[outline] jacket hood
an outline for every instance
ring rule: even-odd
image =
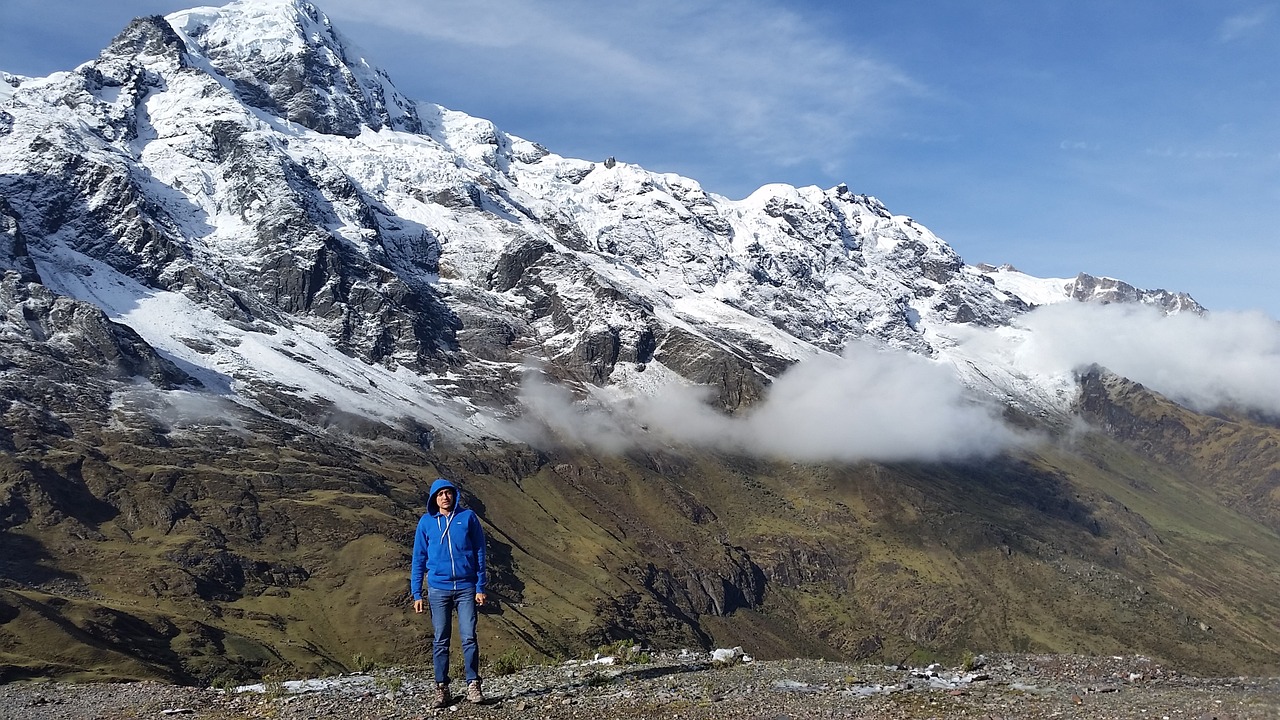
[[[455,510],[459,507],[461,498],[456,486],[452,481],[442,478],[438,478],[432,484],[429,493],[427,504],[428,513],[431,515],[436,515],[440,513],[435,498],[437,493],[442,489],[447,488],[451,488],[455,490]]]

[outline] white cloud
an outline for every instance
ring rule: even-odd
[[[1187,313],[1167,317],[1148,306],[1067,303],[1040,308],[1024,317],[1020,323],[1032,332],[1019,351],[1017,362],[1026,370],[1041,374],[1061,373],[1096,363],[1199,411],[1206,411],[1228,405],[1280,416],[1280,323],[1259,312],[1221,312],[1199,316]]]
[[[607,404],[572,405],[565,390],[527,384],[523,400],[532,415],[552,429],[559,439],[575,441],[603,451],[617,452],[636,443],[660,441],[800,461],[936,461],[993,455],[1024,440],[1000,421],[997,408],[975,401],[945,366],[907,352],[877,350],[853,343],[842,357],[824,356],[798,364],[777,379],[764,402],[740,417],[728,417],[709,406],[701,389],[670,385],[652,396]]]
[[[900,351],[877,350],[861,344],[851,344],[842,357],[823,356],[797,365],[776,380],[765,403],[742,419],[738,434],[745,449],[758,448],[764,453],[806,460],[939,460],[990,455],[1018,442],[1018,438],[998,419],[997,408],[975,402],[947,367],[916,355]]]
[[[1249,35],[1268,23],[1272,14],[1272,8],[1264,7],[1247,12],[1236,14],[1225,19],[1219,28],[1218,39],[1222,42],[1229,42],[1237,40]]]
[[[508,423],[508,430],[516,437],[535,445],[559,444],[581,445],[607,453],[620,453],[636,444],[637,430],[636,421],[625,413],[622,405],[613,406],[596,398],[576,402],[570,390],[546,380],[539,370],[530,369],[525,372],[521,388],[520,400],[526,413],[514,422]]]
[[[242,420],[239,406],[226,397],[206,392],[179,390],[159,390],[148,384],[139,384],[116,391],[112,397],[112,409],[114,413],[126,415],[144,415],[149,417],[167,432],[180,431],[210,426],[218,426],[238,432],[246,432]]]
[[[539,383],[527,384],[522,400],[538,427],[548,428],[556,438],[613,453],[641,444],[670,443],[800,461],[939,461],[988,456],[1036,441],[1001,422],[999,408],[974,398],[946,365],[903,351],[880,350],[852,343],[841,357],[827,355],[797,364],[776,380],[762,403],[739,416],[730,417],[710,407],[703,389],[673,384],[648,397],[618,399],[609,388],[598,392],[588,404],[573,403],[567,390]],[[1021,332],[972,329],[962,343],[974,356],[999,357],[1017,372],[1047,382],[1096,363],[1201,412],[1229,406],[1280,416],[1280,324],[1260,312],[1164,315],[1149,306],[1064,303],[1040,308],[1020,318]]]
[[[523,78],[547,106],[570,107],[627,118],[627,126],[639,125],[688,135],[694,143],[730,147],[748,156],[783,164],[822,163],[848,149],[865,132],[884,123],[897,98],[925,92],[920,85],[887,62],[858,53],[830,39],[786,6],[755,0],[727,4],[706,0],[620,4],[579,2],[533,4],[509,0],[486,3],[481,13],[472,2],[434,2],[427,8],[412,0],[363,1],[325,4],[334,20],[352,19],[419,36],[445,46],[422,52],[464,52],[478,64],[492,65],[489,73],[476,66],[476,76]]]

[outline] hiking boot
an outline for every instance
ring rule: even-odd
[[[483,703],[485,699],[481,686],[481,681],[478,679],[469,681],[466,696],[467,700],[472,703]]]
[[[452,698],[448,683],[436,683],[435,690],[435,700],[433,704],[433,709],[439,709],[447,707],[452,704]]]

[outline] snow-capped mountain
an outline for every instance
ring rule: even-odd
[[[1201,309],[1185,295],[1145,291],[1083,275],[1070,282],[1029,278],[1010,268],[972,267],[925,227],[842,185],[828,190],[770,185],[739,201],[708,193],[694,180],[619,162],[569,159],[462,113],[406,98],[308,2],[243,0],[226,5],[136,20],[92,63],[42,79],[6,76],[0,90],[0,196],[8,201],[40,280],[54,292],[97,305],[213,390],[250,401],[269,384],[357,413],[392,421],[407,416],[470,438],[505,434],[491,416],[512,414],[512,392],[522,367],[535,363],[564,380],[645,392],[659,375],[721,387],[719,402],[730,409],[755,399],[778,373],[802,358],[835,352],[855,339],[947,360],[952,326],[1004,326],[1035,305],[1076,299],[1155,303],[1171,311]],[[1017,397],[1037,379],[1024,377],[998,394]],[[21,252],[8,252],[5,264],[26,266]],[[1002,376],[980,366],[968,379]]]

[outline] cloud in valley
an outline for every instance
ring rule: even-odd
[[[115,391],[112,397],[112,411],[119,415],[141,414],[160,424],[167,431],[180,431],[215,426],[238,432],[246,432],[240,414],[240,408],[227,397],[206,392],[182,390],[160,390],[145,383]]]
[[[556,438],[611,453],[646,443],[670,443],[800,461],[939,461],[988,456],[1036,441],[1001,422],[998,407],[979,399],[957,379],[951,365],[901,351],[881,350],[855,342],[840,356],[822,355],[796,365],[775,380],[763,402],[734,418],[713,409],[705,390],[674,381],[649,395],[621,397],[613,388],[598,389],[587,402],[574,402],[568,390],[539,381],[527,381],[522,398],[530,421],[521,434],[535,442]],[[960,346],[970,356],[997,358],[1012,373],[1046,385],[1065,382],[1079,369],[1098,364],[1200,412],[1230,406],[1280,417],[1280,324],[1260,312],[1164,315],[1148,306],[1065,303],[1041,308],[1020,318],[1015,329],[970,329]],[[532,427],[541,428],[542,436],[531,436]]]
[[[532,414],[562,438],[614,452],[646,439],[801,461],[857,461],[946,460],[991,455],[1025,440],[1000,421],[997,408],[975,401],[945,365],[902,351],[878,350],[862,344],[851,344],[842,356],[823,355],[798,364],[776,379],[765,401],[739,417],[729,417],[707,405],[703,391],[673,382],[653,395],[621,401],[571,405],[567,391],[540,383],[527,383],[523,400]]]
[[[1280,324],[1260,312],[1220,312],[1200,316],[1188,313],[1166,316],[1147,306],[1064,303],[1041,308],[1025,316],[1020,323],[1031,332],[1014,356],[1021,369],[1040,374],[1067,372],[1095,363],[1197,410],[1206,411],[1227,405],[1280,416]]]
[[[576,401],[568,389],[545,380],[539,371],[530,369],[526,371],[521,388],[520,400],[525,409],[525,415],[504,428],[518,438],[536,445],[543,445],[561,442],[586,446],[606,453],[620,453],[636,444],[637,421],[626,413],[623,404],[611,402],[607,397],[596,396],[584,401]]]

